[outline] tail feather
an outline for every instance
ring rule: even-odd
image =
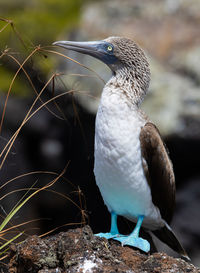
[[[176,236],[172,230],[166,222],[166,225],[162,228],[158,230],[152,231],[154,235],[159,238],[159,239],[165,243],[170,247],[176,252],[180,254],[182,258],[186,260],[186,261],[190,261],[190,259],[185,250],[182,246],[178,240]]]

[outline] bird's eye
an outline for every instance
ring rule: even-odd
[[[111,45],[108,45],[107,47],[107,51],[111,52],[113,49]]]

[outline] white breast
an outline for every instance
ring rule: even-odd
[[[146,122],[139,114],[136,108],[126,99],[125,95],[122,96],[121,91],[113,93],[109,90],[109,86],[106,86],[103,91],[101,100],[96,119],[95,144],[95,162],[94,171],[97,184],[100,190],[105,203],[109,211],[113,211],[117,214],[125,217],[135,222],[139,215],[145,215],[144,226],[153,229],[163,226],[163,220],[162,220],[158,209],[153,205],[149,186],[147,182],[143,171],[139,136],[141,128]]]

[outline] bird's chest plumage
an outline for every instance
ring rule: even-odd
[[[152,212],[152,206],[150,189],[148,185],[143,171],[139,136],[141,128],[145,123],[146,121],[140,117],[135,108],[116,94],[104,95],[103,93],[96,119],[95,144],[95,166],[94,171],[97,182],[105,203],[110,211],[113,211],[130,219],[134,219],[139,215],[150,215]]]

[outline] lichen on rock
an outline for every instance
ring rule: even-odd
[[[14,273],[23,273],[27,272],[38,273],[71,273],[82,272],[80,273],[114,272],[139,273],[144,272],[172,272],[176,273],[193,272],[200,272],[200,269],[197,268],[181,259],[174,258],[169,256],[164,253],[144,254],[130,247],[122,247],[118,242],[110,240],[109,242],[105,239],[94,236],[89,226],[84,226],[86,227],[69,230],[68,232],[62,232],[56,235],[42,239],[35,235],[27,238],[25,241],[18,245],[12,245],[10,249],[10,261],[8,267],[9,272]]]

